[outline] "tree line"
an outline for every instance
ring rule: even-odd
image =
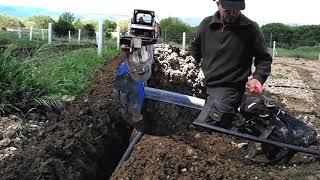
[[[161,37],[166,41],[169,42],[171,41],[177,43],[181,43],[182,41],[182,36],[183,32],[185,32],[189,34],[195,35],[196,31],[197,31],[197,27],[193,27],[184,22],[180,19],[176,17],[169,17],[164,19],[163,18],[160,22],[161,33]]]
[[[291,26],[280,23],[270,23],[262,26],[261,28],[268,46],[272,46],[272,42],[276,41],[278,47],[287,48],[295,48],[305,46],[320,46],[320,25],[311,25]],[[171,40],[175,40],[176,43],[181,43],[182,32],[185,32],[194,35],[197,30],[197,27],[192,27],[182,21],[178,18],[173,17],[169,17],[160,21],[160,25],[162,34],[162,37]]]
[[[95,36],[95,32],[98,27],[97,21],[76,19],[74,14],[67,12],[60,15],[57,21],[49,16],[33,16],[23,20],[13,17],[0,14],[0,28],[11,27],[24,27],[47,28],[49,22],[53,23],[53,31],[59,36],[67,36],[69,31],[76,33],[77,29],[82,29],[86,32],[88,36]],[[273,41],[277,41],[278,47],[289,48],[294,48],[304,46],[320,46],[320,25],[313,25],[291,26],[280,23],[269,23],[261,27],[263,33],[266,41],[271,46]],[[172,41],[180,44],[182,40],[182,33],[185,32],[194,37],[198,27],[193,27],[184,22],[180,19],[176,17],[169,17],[163,19],[160,21],[161,37],[168,42]],[[108,19],[104,19],[104,28],[107,37],[111,37],[111,32],[116,31],[117,23]],[[128,21],[119,21],[118,25],[122,34],[128,30]],[[192,39],[190,37],[188,44]]]
[[[295,48],[305,46],[319,46],[320,44],[320,25],[312,25],[294,26],[290,26],[280,23],[272,23],[264,25],[261,28],[267,42],[271,42],[274,41],[278,42],[279,45],[284,48]]]

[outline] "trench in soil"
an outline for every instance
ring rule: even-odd
[[[149,135],[161,136],[165,136],[185,131],[198,115],[200,111],[172,104],[156,101],[148,99],[145,99],[143,106],[142,113],[143,118],[140,122],[133,124],[129,124],[137,130]],[[189,95],[193,94],[191,87],[180,81],[170,81],[164,78],[165,77],[162,73],[153,71],[152,76],[147,83],[149,87],[157,88],[170,91]],[[116,164],[111,164],[115,162],[110,162],[112,167],[115,167],[118,163],[119,159],[117,159]],[[137,133],[133,132],[130,139],[132,139],[135,134]],[[204,99],[203,94],[197,95]],[[124,144],[123,147],[128,146],[128,144]],[[111,176],[113,174],[108,174],[107,177]],[[154,66],[159,66],[156,62]],[[154,69],[158,67],[153,67]],[[116,149],[113,150],[117,151]]]
[[[92,91],[85,95],[78,97],[73,101],[66,105],[65,110],[56,119],[50,119],[44,124],[39,135],[33,137],[27,142],[21,146],[21,150],[17,151],[14,156],[7,158],[0,162],[0,179],[108,179],[113,172],[128,145],[132,129],[126,122],[118,102],[114,100],[113,86],[115,75],[123,57],[121,56],[108,61],[106,63],[102,70],[95,75],[95,86]]]
[[[161,136],[165,136],[185,131],[198,115],[199,111],[200,110],[196,110],[172,104],[146,99],[145,100],[142,111],[143,120],[139,122],[134,124],[129,125],[137,130],[149,135]],[[124,152],[127,148],[131,140],[136,133],[126,129],[124,124],[117,131],[121,136],[120,138],[126,140],[121,143],[115,141],[113,142],[108,142],[104,143],[106,150],[104,153],[104,162],[101,163],[106,165],[110,171],[104,172],[99,171],[101,174],[98,179],[108,179],[116,169],[115,169],[118,163]],[[157,72],[153,72],[152,76],[148,82],[148,86],[152,87],[184,94],[192,95],[192,91],[190,87],[187,86],[183,83],[175,81],[168,83],[168,80],[163,79],[163,74]],[[129,117],[125,117],[126,115],[122,113],[120,118],[125,121]],[[115,157],[107,162],[105,161],[109,155]],[[118,118],[120,117],[112,117],[114,118]],[[112,147],[111,149],[108,147]]]
[[[114,81],[118,68],[124,57],[120,56],[106,62],[105,66],[95,75],[95,87],[88,94],[78,97],[72,102],[68,104],[62,114],[57,117],[52,119],[47,116],[48,120],[44,125],[39,135],[31,138],[29,141],[22,145],[21,149],[15,155],[0,162],[0,178],[6,179],[108,179],[114,171],[118,163],[129,144],[132,128],[126,122],[127,116],[114,97]],[[152,135],[168,135],[182,128],[196,117],[198,111],[170,104],[146,100],[143,109],[143,121],[133,126],[139,130]],[[172,82],[168,83],[168,79],[164,79],[162,74],[154,72],[149,82],[149,86],[162,89],[188,94],[192,94],[190,87],[186,87],[184,83],[178,82]]]

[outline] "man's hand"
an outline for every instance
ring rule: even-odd
[[[250,81],[246,83],[246,88],[247,88],[252,92],[257,94],[261,94],[263,90],[263,87],[260,81],[256,79],[254,79],[250,80]]]

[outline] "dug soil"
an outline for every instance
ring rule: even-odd
[[[118,57],[106,62],[105,66],[95,77],[95,86],[91,92],[77,98],[66,105],[66,109],[60,116],[50,119],[42,127],[40,134],[32,138],[21,147],[14,155],[6,158],[0,162],[0,179],[88,179],[109,179],[113,172],[112,179],[179,179],[183,180],[202,179],[320,179],[320,164],[317,158],[301,153],[297,154],[289,163],[272,165],[268,165],[261,163],[254,163],[246,158],[248,151],[248,142],[244,140],[210,132],[195,127],[189,124],[197,117],[199,111],[180,107],[175,105],[147,100],[143,108],[143,120],[134,126],[147,133],[135,147],[133,152],[125,164],[114,172],[115,167],[126,149],[129,142],[132,129],[127,124],[121,108],[113,96],[113,86],[115,75],[123,57]],[[319,113],[320,101],[319,91],[315,90],[320,82],[320,75],[316,67],[320,66],[319,62],[300,61],[280,59],[274,63],[273,73],[265,88],[275,96],[288,112],[298,117],[319,130],[320,126]],[[161,67],[154,67],[157,69],[150,80],[149,86],[192,95],[202,91],[201,87],[195,86],[193,82],[187,85],[185,80],[175,75],[176,71],[170,71],[172,78],[160,71]],[[206,97],[203,93],[196,96]],[[286,85],[286,87],[279,87],[279,85]]]
[[[301,153],[296,154],[290,162],[273,165],[268,165],[264,163],[256,163],[246,158],[248,151],[248,141],[224,135],[208,132],[188,124],[195,118],[198,112],[190,109],[184,108],[169,104],[149,101],[144,111],[144,123],[149,135],[144,135],[142,139],[135,147],[131,156],[122,167],[113,174],[112,179],[173,179],[187,180],[196,179],[298,179],[320,179],[320,163],[318,158]],[[272,74],[266,85],[266,88],[286,111],[304,121],[317,129],[319,135],[319,109],[320,105],[319,98],[319,91],[310,89],[319,83],[320,79],[313,77],[319,77],[319,74],[315,67],[319,67],[320,62],[302,60],[286,59],[278,59],[274,62]],[[170,79],[160,72],[155,72],[153,77],[163,77],[161,78],[153,78],[150,86],[174,91],[192,95],[189,87],[182,82],[170,81]],[[278,87],[281,85],[287,85],[287,87]],[[299,84],[304,87],[295,87]],[[173,88],[175,86],[180,88]]]
[[[13,157],[9,157],[0,162],[0,179],[28,179],[32,180],[39,179],[106,179],[110,176],[126,148],[128,143],[131,132],[131,128],[126,125],[123,117],[119,115],[119,106],[117,102],[113,100],[113,82],[122,57],[120,56],[106,62],[105,67],[95,76],[95,87],[91,92],[85,95],[78,97],[67,105],[65,110],[59,117],[51,119],[44,124],[39,135],[32,138],[19,149]]]

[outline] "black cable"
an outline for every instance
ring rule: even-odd
[[[205,123],[193,122],[193,124],[197,126],[215,131],[215,132],[229,135],[242,138],[253,141],[261,143],[268,144],[283,148],[290,149],[295,151],[302,152],[309,154],[317,155],[320,156],[320,151],[314,149],[301,147],[284,143],[280,142],[277,142],[269,139],[265,139],[250,135],[241,133],[218,127],[210,125]]]
[[[310,87],[306,87],[294,86],[280,85],[268,85],[268,87],[274,87],[283,88],[287,88],[302,89],[306,89],[309,90],[307,89],[316,90],[320,90],[320,88]]]
[[[133,139],[129,145],[127,149],[122,157],[119,162],[116,168],[117,169],[119,169],[124,163],[128,158],[130,155],[134,147],[141,139],[144,134],[145,133],[139,132],[138,132],[136,136]]]

